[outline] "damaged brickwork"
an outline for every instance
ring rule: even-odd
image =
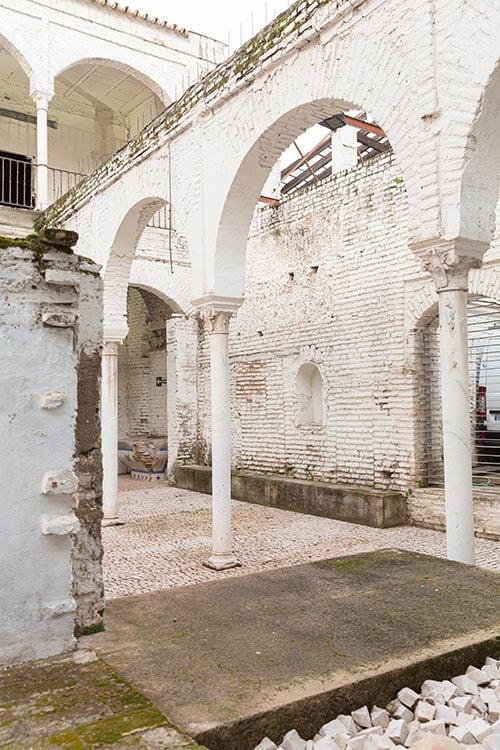
[[[102,471],[100,401],[102,317],[102,308],[96,306],[96,292],[101,293],[101,280],[94,276],[83,276],[79,283],[80,295],[79,316],[76,337],[78,364],[78,406],[76,420],[75,470],[79,480],[79,486],[75,498],[75,512],[79,522],[79,531],[74,540],[73,555],[73,593],[76,603],[75,636],[103,626],[104,592],[102,573],[102,552],[101,532],[102,510]]]

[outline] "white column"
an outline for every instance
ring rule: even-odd
[[[475,563],[474,546],[474,526],[472,480],[471,424],[469,387],[467,308],[467,290],[447,288],[439,291],[439,306],[443,435],[447,550],[449,559],[471,564]]]
[[[112,525],[118,523],[118,353],[119,341],[104,341],[103,347],[102,368],[101,409],[101,424],[103,471],[103,525]]]
[[[212,450],[212,553],[205,565],[217,571],[241,565],[233,554],[232,540],[231,511],[231,424],[229,382],[229,368],[228,345],[229,322],[234,312],[212,310],[207,313],[207,327],[210,335],[211,377],[211,414]]]
[[[459,253],[455,248],[436,249],[428,254],[424,267],[431,272],[438,292],[439,307],[441,380],[446,525],[447,547],[448,558],[465,563],[474,564],[474,525],[472,480],[471,411],[469,391],[468,340],[467,311],[469,269],[481,265],[480,258]]]
[[[36,106],[37,127],[36,180],[36,208],[43,211],[49,204],[48,173],[48,107],[52,94],[48,92],[39,90],[32,91],[32,97]]]

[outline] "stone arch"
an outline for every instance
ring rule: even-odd
[[[408,360],[411,364],[413,374],[414,426],[414,448],[415,482],[431,483],[442,482],[442,458],[443,452],[440,383],[440,359],[438,297],[433,281],[429,279],[418,288],[407,302],[406,313]],[[493,268],[472,270],[470,276],[468,317],[471,408],[471,420],[473,416],[477,382],[473,380],[481,357],[477,342],[484,334],[475,304],[496,303],[500,307],[500,274]]]
[[[425,327],[437,313],[438,296],[433,281],[429,279],[409,300],[406,314],[408,331]],[[493,268],[472,270],[470,275],[469,286],[469,297],[482,297],[500,302],[500,273]]]
[[[213,244],[211,249],[214,254],[212,277],[206,279],[206,290],[221,296],[242,297],[244,285],[244,258],[250,221],[261,189],[278,157],[295,138],[309,127],[339,112],[355,108],[365,108],[386,132],[393,146],[405,182],[413,225],[417,224],[419,170],[410,166],[415,163],[409,151],[408,127],[421,130],[422,124],[416,114],[412,85],[405,73],[406,64],[399,50],[368,43],[369,53],[360,55],[354,68],[352,51],[345,55],[345,38],[332,40],[328,46],[312,45],[310,50],[303,48],[293,61],[270,74],[245,102],[240,100],[237,112],[228,107],[228,122],[234,122],[222,136],[231,144],[224,171],[213,165],[220,178],[221,192],[211,203],[220,200],[215,212],[216,223],[208,228],[207,241]],[[398,106],[388,107],[387,90],[398,97]],[[379,76],[373,74],[376,68],[386,70],[391,83]],[[392,54],[399,59],[399,76],[393,61],[388,60]],[[359,41],[354,28],[352,43],[355,49]]]
[[[160,82],[149,74],[141,70],[127,61],[125,52],[121,60],[119,56],[120,52],[118,49],[113,57],[106,56],[84,57],[80,56],[77,50],[71,57],[68,53],[64,62],[58,69],[54,70],[52,75],[54,80],[62,75],[68,70],[76,65],[104,65],[119,70],[132,76],[142,83],[148,88],[167,106],[173,100]]]
[[[33,80],[34,72],[36,65],[36,60],[29,60],[29,55],[25,55],[21,50],[17,43],[13,42],[6,36],[2,33],[0,33],[0,46],[4,48],[18,63],[28,78],[30,82]]]
[[[478,240],[489,244],[493,238],[496,224],[496,214],[500,190],[500,145],[497,135],[497,129],[500,118],[500,58],[496,64],[482,92],[477,106],[474,120],[466,142],[460,197],[460,236],[470,240]]]
[[[138,201],[123,216],[113,239],[105,267],[103,268],[104,288],[104,336],[114,338],[124,338],[127,330],[127,293],[133,260],[138,242],[146,226],[156,212],[165,204],[165,199],[158,197],[148,197]]]
[[[156,295],[172,308],[176,314],[190,315],[194,314],[195,310],[191,303],[192,297],[191,289],[179,278],[179,274],[172,273],[166,264],[141,258],[135,258],[132,264],[129,281],[129,285],[144,289]]]

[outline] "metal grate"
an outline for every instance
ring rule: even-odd
[[[470,419],[473,453],[473,486],[496,491],[500,490],[500,303],[482,298],[470,300],[468,307]],[[425,485],[443,486],[443,455],[438,315],[436,314],[429,322],[424,331],[422,346],[423,367],[422,374],[424,379],[422,393],[424,401],[424,441]]]

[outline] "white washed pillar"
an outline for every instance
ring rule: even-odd
[[[474,522],[473,511],[471,425],[469,390],[467,311],[467,291],[458,289],[444,289],[439,291],[439,310],[442,408],[444,457],[445,501],[448,558],[474,565]]]
[[[431,273],[437,289],[439,305],[441,384],[444,465],[447,553],[449,559],[471,564],[475,563],[472,473],[471,417],[469,387],[467,307],[469,269],[481,265],[480,257],[459,254],[455,248],[431,250],[424,265]]]
[[[333,131],[331,136],[332,152],[332,161],[331,168],[333,174],[355,167],[358,162],[358,151],[357,132],[356,128],[348,126],[343,126]]]
[[[48,107],[52,94],[46,91],[36,90],[31,93],[36,106],[37,129],[36,136],[37,147],[36,156],[36,209],[41,210],[45,209],[49,204],[48,169]]]
[[[199,308],[205,323],[205,329],[210,337],[211,387],[212,473],[212,553],[205,565],[217,571],[241,565],[234,555],[232,543],[231,506],[231,424],[230,401],[230,379],[228,350],[229,322],[242,303],[242,298],[209,294],[193,302],[193,306]]]
[[[212,552],[205,565],[218,571],[240,565],[233,552],[231,512],[231,428],[228,339],[229,335],[229,323],[234,311],[214,310],[207,311],[206,318],[210,341],[211,414],[212,454]]]
[[[112,525],[118,523],[118,349],[120,342],[115,340],[105,340],[103,345],[102,366],[101,413],[103,472],[103,525]]]

